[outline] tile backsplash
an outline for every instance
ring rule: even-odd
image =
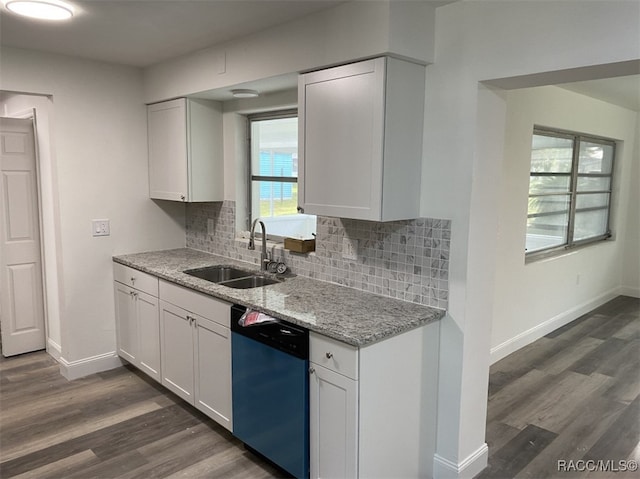
[[[281,244],[271,248],[274,259],[284,261],[295,274],[343,285],[357,289],[412,302],[446,309],[448,302],[448,279],[451,226],[449,220],[422,218],[381,223],[319,216],[317,222],[316,251],[308,255],[293,253],[283,249]],[[187,247],[205,251],[258,265],[260,252],[247,250],[247,239],[236,238],[235,223],[236,212],[234,200],[214,203],[191,203],[186,205],[186,225]],[[358,240],[357,260],[344,259],[342,255],[343,241],[345,237]],[[208,234],[208,220],[213,222],[212,234]]]

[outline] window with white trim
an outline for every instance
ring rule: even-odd
[[[609,222],[610,217],[615,141],[572,132],[535,127],[532,142],[526,237],[526,255],[528,259],[556,254],[569,248],[611,238]]]
[[[249,211],[247,216],[251,222],[259,217],[265,224],[268,236],[303,238],[312,238],[316,231],[316,219],[315,215],[299,214],[298,209],[298,119],[296,110],[282,111],[249,115],[249,201]]]

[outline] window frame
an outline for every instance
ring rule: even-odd
[[[611,228],[612,200],[614,193],[614,176],[616,160],[616,141],[610,138],[560,129],[534,125],[532,136],[538,135],[572,140],[572,148],[571,169],[570,173],[559,173],[532,172],[530,163],[529,170],[529,184],[527,198],[528,202],[532,197],[539,197],[547,195],[557,195],[561,193],[531,193],[531,176],[569,176],[569,189],[566,194],[569,199],[568,219],[566,225],[566,242],[562,244],[528,252],[525,245],[525,263],[538,260],[561,255],[570,250],[610,239],[613,235]],[[608,146],[612,148],[610,173],[579,173],[580,145],[585,142]],[[576,213],[587,211],[603,210],[607,211],[605,233],[595,236],[578,240],[574,240],[576,217]],[[600,190],[578,191],[578,181],[579,177],[609,177],[609,190]],[[606,207],[577,208],[577,200],[579,196],[592,194],[609,194],[608,202]],[[527,212],[527,221],[532,216]]]
[[[247,203],[246,212],[246,231],[250,231],[253,215],[253,199],[252,192],[253,181],[267,181],[285,183],[298,183],[298,177],[288,177],[272,176],[254,175],[252,164],[252,121],[259,121],[290,118],[298,118],[298,108],[289,108],[287,109],[266,111],[247,115],[247,130],[246,134],[247,142],[247,168],[245,176],[246,180],[246,199]],[[280,242],[285,237],[268,233],[266,239],[272,239]],[[262,235],[261,230],[258,234]]]

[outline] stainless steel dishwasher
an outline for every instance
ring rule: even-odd
[[[234,305],[231,311],[232,347],[233,433],[250,449],[265,457],[293,476],[299,478],[309,478],[309,419],[308,364],[309,350],[308,330],[286,322],[260,324],[244,327],[237,323],[247,308]]]

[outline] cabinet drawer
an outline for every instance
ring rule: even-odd
[[[158,278],[154,276],[129,267],[118,263],[113,263],[114,273],[114,280],[156,297],[158,297]]]
[[[212,297],[174,284],[160,279],[159,290],[161,299],[177,306],[185,310],[214,321],[226,327],[229,327],[230,317],[230,304]]]
[[[333,371],[356,380],[358,379],[358,350],[357,348],[310,331],[310,361],[325,367]]]

